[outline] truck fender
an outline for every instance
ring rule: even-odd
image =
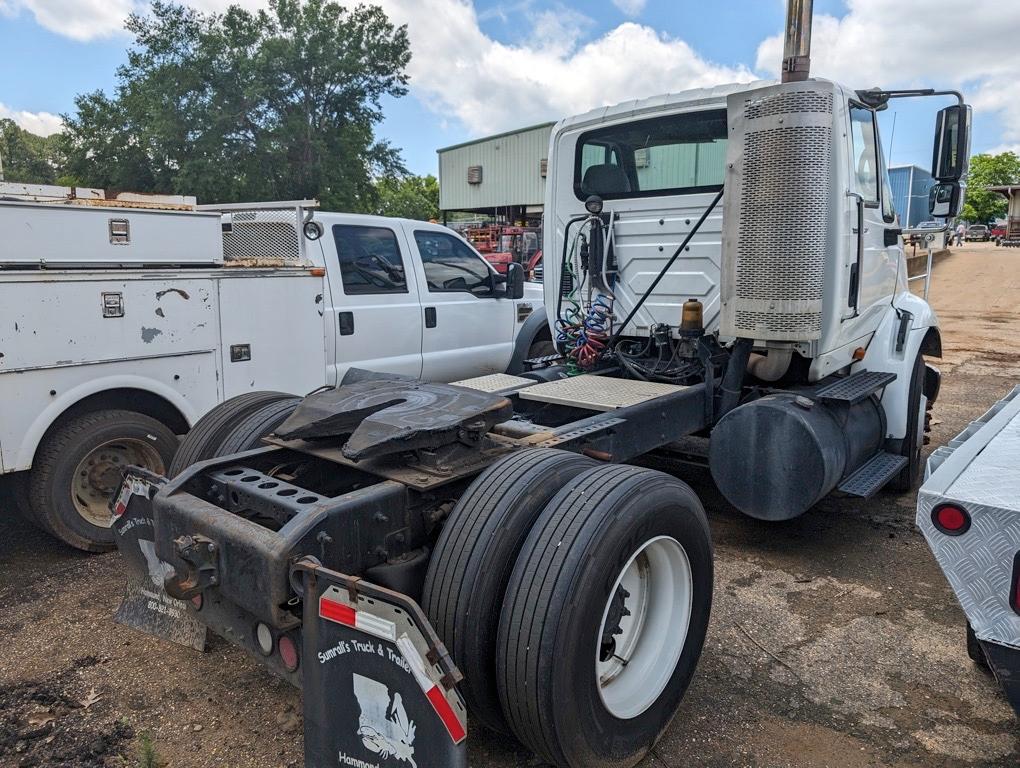
[[[194,405],[183,397],[179,392],[157,380],[135,375],[117,375],[90,380],[61,393],[38,415],[24,435],[16,459],[16,465],[11,471],[27,470],[31,468],[35,452],[47,430],[69,409],[87,397],[107,391],[119,389],[130,389],[144,391],[162,398],[178,410],[190,426],[201,415],[196,412]]]
[[[506,370],[507,374],[519,374],[523,369],[523,363],[527,358],[529,349],[536,339],[544,330],[550,333],[545,308],[541,303],[537,303],[532,312],[525,320],[519,330],[515,342],[512,356]]]
[[[886,418],[887,438],[897,440],[906,437],[907,417],[906,405],[914,363],[919,352],[937,357],[941,357],[941,337],[935,312],[925,300],[909,292],[905,292],[897,296],[895,302],[890,306],[871,340],[863,359],[852,366],[851,373],[860,370],[892,372],[897,374],[896,380],[887,385],[882,395],[881,402]],[[897,349],[902,312],[909,312],[911,316],[910,326],[900,349]]]

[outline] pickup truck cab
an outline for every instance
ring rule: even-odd
[[[124,465],[135,464],[167,474],[182,435],[218,403],[247,394],[250,408],[261,402],[255,391],[297,396],[338,382],[352,366],[439,382],[521,370],[524,359],[549,353],[552,339],[545,319],[541,285],[522,285],[522,271],[500,276],[461,236],[446,227],[419,221],[314,211],[314,202],[257,203],[207,207],[185,198],[107,200],[101,190],[14,186],[0,185],[0,415],[0,481],[14,504],[0,502],[0,514],[15,508],[66,543],[92,552],[113,546],[107,504]]]

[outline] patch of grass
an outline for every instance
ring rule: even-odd
[[[142,734],[138,740],[138,746],[136,768],[161,768],[163,763],[159,756],[151,737],[147,734]]]

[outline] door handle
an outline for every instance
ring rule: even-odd
[[[435,307],[424,307],[425,328],[434,328],[437,324],[437,315]]]
[[[355,330],[353,312],[348,311],[338,312],[339,334],[343,336],[353,335]]]
[[[902,229],[890,227],[885,229],[884,230],[884,247],[891,247],[897,245],[899,241],[899,238],[902,234]]]

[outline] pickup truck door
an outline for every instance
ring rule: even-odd
[[[418,276],[424,326],[422,338],[422,379],[430,381],[447,381],[505,371],[512,357],[516,312],[515,301],[502,297],[502,286],[497,280],[497,274],[469,244],[450,230],[433,225],[407,223],[408,241],[418,260]]]
[[[330,378],[340,381],[349,367],[357,367],[379,372],[394,373],[417,377],[422,373],[422,314],[418,285],[399,225],[390,226],[368,218],[364,223],[333,224],[322,240],[332,301],[326,315],[336,334],[336,352]]]

